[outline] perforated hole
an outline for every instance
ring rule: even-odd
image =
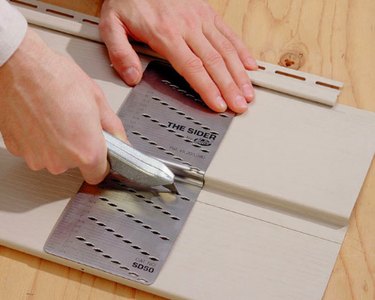
[[[228,118],[228,116],[226,114],[222,113],[220,114],[219,115],[219,116],[224,118]]]
[[[156,101],[161,101],[161,99],[155,96],[152,96],[152,99]]]
[[[172,219],[175,220],[179,220],[181,219],[175,216],[171,216]]]
[[[139,224],[142,224],[144,222],[138,219],[134,219],[133,221]]]
[[[131,244],[133,243],[129,240],[125,239],[122,241],[127,244]]]
[[[99,25],[99,23],[95,21],[87,19],[82,19],[82,22],[88,23],[94,25]]]
[[[51,9],[46,9],[46,13],[47,12],[61,16],[69,18],[74,18],[74,16],[63,12]]]
[[[129,276],[130,275],[134,277],[138,277],[139,275],[138,274],[133,272],[129,272]]]
[[[38,5],[36,5],[29,3],[17,0],[10,0],[10,2],[18,3],[19,4],[30,7],[34,8],[38,8]]]
[[[129,271],[130,269],[128,267],[124,266],[120,266],[120,269],[123,269]]]
[[[147,114],[144,113],[141,115],[147,118],[151,118],[151,116]]]
[[[113,207],[117,207],[117,204],[110,202],[106,204],[108,204],[108,205]]]
[[[155,257],[149,257],[150,260],[155,261],[159,261],[159,259]]]
[[[93,250],[96,252],[101,253],[104,251],[99,248],[95,248]]]
[[[117,208],[117,212],[118,211],[122,213],[123,213],[127,212],[125,210],[121,208]]]
[[[112,257],[108,254],[102,254],[103,257],[110,259],[112,259]]]
[[[143,227],[150,230],[151,228],[152,230],[152,227],[148,225],[143,225]]]
[[[88,216],[88,220],[89,219],[93,221],[97,221],[97,219],[96,218],[92,216]]]
[[[179,197],[183,200],[187,201],[191,201],[190,200],[189,198],[185,196],[184,196]]]
[[[289,77],[303,81],[307,80],[305,79],[307,78],[293,74],[277,70],[276,69],[275,74],[286,76]]]
[[[106,228],[105,230],[109,232],[113,232],[115,231],[111,228]]]
[[[109,201],[107,198],[103,197],[99,197],[99,199],[106,202]]]
[[[107,225],[102,222],[96,222],[96,224],[103,227]]]
[[[170,240],[168,237],[164,236],[160,236],[161,239],[164,240]]]
[[[132,131],[133,134],[136,135],[140,135],[142,134],[136,131]]]
[[[111,260],[111,263],[120,265],[121,263],[119,261],[115,260]]]
[[[80,236],[76,236],[76,239],[82,241],[86,241],[86,239],[84,237]]]

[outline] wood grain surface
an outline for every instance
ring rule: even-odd
[[[338,102],[375,112],[375,58],[375,1],[371,0],[238,0],[209,0],[213,6],[243,39],[251,51],[255,58],[342,81],[346,84]],[[25,254],[0,246],[0,299],[163,299],[158,297]],[[375,164],[373,163],[350,220],[350,226],[326,290],[324,299],[375,299]],[[49,0],[47,2],[94,15],[99,15],[101,0],[81,0],[77,1]]]

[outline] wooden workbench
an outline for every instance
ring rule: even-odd
[[[338,80],[346,83],[338,102],[375,112],[375,101],[372,97],[375,93],[375,60],[372,55],[375,51],[375,2],[371,0],[320,0],[308,1],[286,0],[263,1],[259,0],[210,0],[213,6],[245,41],[255,58],[273,63],[277,63]],[[0,246],[0,299],[152,299],[162,299],[146,293],[28,255]],[[351,218],[349,229],[327,288],[324,299],[375,299],[375,167],[373,163]],[[48,2],[98,16],[102,0],[84,0],[76,1],[50,0]]]

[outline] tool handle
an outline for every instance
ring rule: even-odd
[[[174,175],[168,167],[157,159],[148,156],[132,147],[103,130],[103,134],[105,138],[108,150],[108,158],[111,168],[111,170],[117,173],[131,181],[141,186],[150,187],[173,184],[174,180]]]

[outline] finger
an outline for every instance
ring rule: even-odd
[[[23,156],[26,163],[29,168],[34,171],[38,171],[43,169],[44,167],[44,165],[40,158],[35,154],[29,151],[23,155]]]
[[[81,143],[77,157],[75,160],[76,161],[76,165],[80,170],[83,177],[87,183],[92,184],[97,184],[101,182],[109,172],[109,164],[107,160],[107,149],[104,137],[101,130],[101,126],[98,126],[95,130],[81,140]]]
[[[241,113],[247,110],[247,103],[242,93],[239,89],[233,78],[229,72],[225,62],[223,58],[220,54],[211,44],[203,34],[202,32],[194,32],[194,33],[186,37],[186,41],[195,54],[201,59],[205,68],[218,87],[226,102],[231,110],[237,113]]]
[[[4,133],[3,138],[3,140],[7,150],[12,154],[15,156],[21,156],[21,152],[18,145],[17,144],[12,138],[8,138]]]
[[[215,24],[217,28],[234,46],[235,47],[242,62],[245,67],[250,70],[257,70],[258,66],[256,61],[251,55],[241,39],[226,25],[218,15],[216,15],[215,18]]]
[[[58,175],[64,173],[69,169],[75,167],[74,163],[70,161],[64,161],[64,155],[63,157],[61,153],[59,153],[57,149],[49,149],[51,150],[45,152],[44,156],[44,160],[46,163],[46,168],[50,173],[54,175]]]
[[[180,37],[175,37],[164,41],[157,40],[150,42],[150,46],[156,51],[166,57],[179,74],[182,75],[193,88],[201,97],[206,104],[213,110],[219,112],[224,112],[227,108],[226,103],[222,97],[219,90],[205,69],[202,62],[199,57],[196,56],[187,45],[185,41]]]
[[[104,94],[99,90],[98,92],[99,94],[97,98],[97,103],[99,111],[100,116],[100,120],[103,131],[104,130],[123,141],[127,142],[128,140],[122,121],[119,118],[113,111],[109,105],[107,100],[105,98]]]
[[[128,40],[126,32],[120,20],[116,17],[107,17],[105,20],[101,21],[99,26],[101,37],[106,45],[108,50],[109,56],[114,68],[125,82],[129,85],[135,85],[141,80],[142,74],[142,69],[139,57],[134,50]]]
[[[208,25],[203,28],[205,36],[212,45],[220,54],[223,58],[225,62],[226,66],[235,82],[242,92],[248,103],[254,98],[254,93],[253,88],[251,82],[242,62],[239,57],[238,53],[232,42],[228,40],[225,36],[214,27]]]

